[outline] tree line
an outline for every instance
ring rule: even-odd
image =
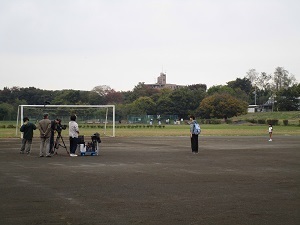
[[[24,88],[20,87],[4,88],[0,92],[0,120],[15,120],[17,112],[18,105],[44,105],[46,102],[55,105],[97,105],[116,104],[116,120],[126,119],[130,115],[176,115],[180,118],[187,118],[191,113],[198,117],[207,119],[212,118],[228,118],[247,113],[248,105],[263,105],[271,101],[275,111],[290,111],[299,110],[300,84],[296,81],[295,77],[282,67],[277,67],[272,75],[264,72],[259,73],[254,69],[250,69],[243,78],[236,78],[235,80],[229,81],[224,85],[216,85],[207,89],[206,84],[193,84],[173,90],[169,89],[154,89],[141,82],[136,85],[132,91],[116,91],[108,86],[104,85],[95,86],[91,91],[73,90],[43,90],[33,87]]]

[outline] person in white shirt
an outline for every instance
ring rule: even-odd
[[[268,128],[269,133],[269,137],[270,137],[269,141],[272,141],[272,135],[273,129],[272,124],[269,124],[269,130]]]
[[[78,139],[79,129],[78,125],[76,121],[76,115],[71,115],[69,125],[69,131],[70,149],[70,155],[71,157],[78,156],[75,153],[77,147]]]

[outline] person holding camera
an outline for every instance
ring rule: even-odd
[[[75,154],[77,147],[78,141],[79,129],[78,125],[76,121],[76,115],[71,115],[69,125],[69,131],[70,149],[70,156],[73,157],[78,156]]]
[[[20,129],[21,132],[23,132],[22,144],[21,147],[20,154],[24,154],[24,151],[26,151],[27,156],[30,156],[31,147],[32,143],[33,135],[33,130],[36,130],[36,128],[35,124],[29,122],[29,118],[28,117],[24,117],[23,122],[24,122]]]
[[[61,123],[61,119],[57,119],[59,118],[56,119],[51,121],[51,128],[50,143],[50,153],[53,154],[54,152],[54,141],[55,131],[57,131],[58,127]]]

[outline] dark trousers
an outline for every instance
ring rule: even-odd
[[[54,149],[54,132],[51,132],[50,139],[50,153],[53,153],[54,151],[53,147]]]
[[[191,141],[191,146],[192,152],[198,153],[198,135],[194,134],[192,134]]]
[[[69,141],[70,139],[70,152],[71,154],[75,154],[77,148],[78,138],[74,137],[75,138],[70,137]]]
[[[23,138],[22,141],[21,149],[20,152],[23,153],[24,153],[24,149],[28,155],[29,154],[30,154],[31,147],[32,143],[32,139],[27,139]]]

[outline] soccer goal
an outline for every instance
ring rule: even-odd
[[[59,118],[62,120],[62,124],[68,124],[70,119],[70,115],[74,114],[78,117],[76,121],[79,125],[79,128],[84,128],[93,130],[97,130],[101,135],[115,137],[115,105],[19,105],[17,115],[16,136],[18,136],[19,128],[23,123],[23,119],[25,116],[29,118],[31,122],[36,123],[43,118],[43,113],[48,113],[50,121]]]

